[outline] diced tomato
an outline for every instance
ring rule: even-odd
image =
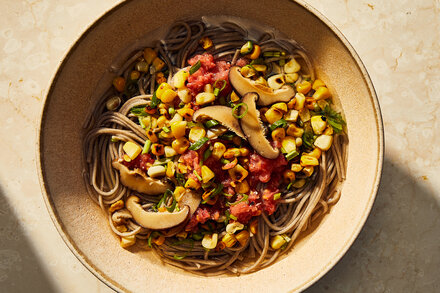
[[[262,195],[263,206],[263,210],[269,215],[273,214],[275,211],[277,207],[277,201],[279,200],[274,200],[274,194],[278,193],[280,191],[277,189],[272,189],[266,188],[268,189],[264,189]]]
[[[180,158],[187,166],[191,168],[191,171],[195,170],[199,175],[201,174],[201,170],[200,161],[198,153],[192,150],[188,150],[183,154],[182,154]]]
[[[220,216],[220,210],[219,206],[212,206],[200,205],[193,215],[188,223],[185,227],[185,231],[195,231],[197,230],[197,226],[199,223],[202,224],[209,220],[218,220]]]
[[[150,154],[139,154],[135,159],[130,162],[123,161],[123,164],[129,168],[131,170],[138,168],[144,171],[147,171],[148,169],[148,163],[152,164],[153,162],[154,164],[154,159],[152,158]]]
[[[256,179],[264,183],[269,182],[272,174],[277,173],[282,173],[285,169],[287,162],[284,156],[281,154],[275,159],[269,159],[265,158],[254,152],[250,155],[249,170],[251,174],[251,179],[256,180]],[[257,183],[256,181],[252,183]]]
[[[249,63],[247,59],[241,58],[239,58],[236,63],[236,65],[242,67],[248,64]]]

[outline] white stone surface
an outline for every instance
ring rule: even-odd
[[[440,142],[438,131],[440,124],[440,0],[407,1],[309,0],[309,3],[330,19],[350,41],[362,59],[374,83],[382,109],[386,144],[384,170],[378,196],[370,216],[358,239],[339,263],[306,292],[440,292],[440,172]],[[68,48],[91,22],[120,1],[110,0],[50,0],[1,1],[0,26],[0,163],[0,292],[112,292],[83,267],[64,244],[54,227],[44,205],[37,177],[35,157],[36,131],[45,91],[50,79]]]

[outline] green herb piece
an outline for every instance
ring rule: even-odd
[[[221,139],[226,140],[231,140],[233,139],[235,135],[232,133],[226,133],[218,137]]]
[[[195,169],[193,172],[195,176],[196,176],[199,181],[202,181],[202,178],[196,171]]]
[[[151,102],[149,106],[151,108],[156,108],[157,106],[158,105],[159,105],[161,101],[157,98],[156,92],[155,90],[151,99]]]
[[[198,61],[192,66],[191,67],[189,71],[190,76],[191,75],[193,74],[200,69],[201,65],[201,61],[200,60]]]
[[[220,124],[217,120],[211,119],[212,120],[207,120],[209,121],[205,122],[205,127],[208,128],[208,129]]]
[[[234,220],[237,220],[237,217],[232,214],[230,214],[229,217],[230,218]]]
[[[246,42],[242,47],[241,46],[240,52],[242,55],[246,55],[252,52],[252,51],[254,47],[253,42],[251,41]]]
[[[200,139],[196,142],[192,144],[189,148],[191,150],[197,150],[201,148],[208,140],[209,142],[209,138],[208,137],[204,137]]]
[[[276,200],[280,199],[281,195],[281,193],[277,193],[273,195],[273,199]]]
[[[263,57],[273,57],[274,56],[274,52],[272,51],[265,51],[267,52],[263,52]]]
[[[137,116],[147,116],[149,115],[145,110],[146,107],[143,105],[141,106],[137,106],[133,107],[130,109],[130,113]]]
[[[170,133],[171,131],[168,127],[164,126],[163,125],[162,130],[166,133]]]
[[[333,129],[336,133],[340,133],[343,129],[343,125],[345,125],[346,124],[341,115],[341,114],[332,109],[329,105],[326,105],[324,109],[318,114],[325,116],[327,120],[327,122]]]
[[[242,118],[247,114],[248,110],[248,105],[245,103],[239,103],[234,106],[232,110],[232,114],[235,118],[240,119]],[[240,107],[244,107],[245,108],[244,112],[240,115],[235,114]]]
[[[244,202],[248,200],[248,196],[247,194],[243,194],[243,195],[242,199],[233,203],[228,202],[227,201],[226,206],[234,206],[242,202]]]
[[[142,154],[146,154],[149,153],[152,143],[151,141],[147,139],[145,142],[144,146],[143,147]]]
[[[289,161],[298,156],[300,154],[296,151],[293,151],[291,152],[286,155],[286,159]]]
[[[184,186],[185,184],[185,178],[184,174],[176,172],[176,179],[179,185],[180,186]]]
[[[272,124],[270,126],[270,130],[272,131],[276,129],[276,128],[283,127],[283,128],[287,126],[287,121],[285,119],[281,119],[277,121],[276,121]]]
[[[162,235],[159,232],[155,231],[151,233],[147,241],[148,246],[151,248],[152,246],[152,239],[157,237],[158,236]]]
[[[305,131],[302,137],[303,143],[303,144],[307,149],[311,149],[315,148],[313,146],[315,140],[313,132],[309,131]]]
[[[291,182],[287,185],[286,189],[289,190],[290,190],[291,186],[292,188],[293,182]]]
[[[221,91],[225,88],[227,83],[226,80],[220,79],[218,80],[216,80],[213,87],[214,87],[214,95],[217,97]],[[223,85],[219,86],[218,82],[222,82],[222,84]]]
[[[222,192],[223,195],[227,197],[232,197],[233,195],[228,193]]]
[[[203,156],[203,161],[206,161],[211,155],[212,154],[212,150],[211,150],[208,148],[207,148],[204,153]]]

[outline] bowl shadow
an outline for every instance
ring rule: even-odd
[[[377,197],[369,217],[359,236],[350,249],[334,268],[305,292],[309,293],[318,292],[440,292],[440,287],[440,238],[440,203],[433,192],[423,183],[423,179],[416,178],[401,166],[397,165],[390,158],[385,158],[382,177]]]

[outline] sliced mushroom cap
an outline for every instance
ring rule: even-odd
[[[235,133],[239,136],[245,139],[245,136],[241,129],[237,118],[232,115],[232,110],[230,107],[217,105],[215,106],[210,106],[202,108],[196,111],[193,116],[193,121],[199,121],[203,117],[208,117],[216,120],[224,126]]]
[[[129,170],[126,166],[115,160],[112,163],[113,168],[119,170],[121,183],[132,190],[138,191],[138,192],[150,195],[154,195],[163,194],[169,187],[169,185],[157,179],[152,178],[147,176],[144,172],[138,169],[133,170]]]
[[[256,107],[256,102],[258,99],[258,94],[254,93],[248,93],[244,95],[242,102],[247,104],[248,108],[247,114],[242,118],[240,122],[242,129],[246,136],[251,146],[262,156],[269,159],[273,159],[277,158],[279,154],[279,150],[277,148],[273,148],[270,143],[265,136],[265,131],[259,118],[259,112]],[[244,113],[245,109],[242,108],[241,111],[242,115]]]
[[[240,72],[240,67],[234,65],[229,72],[229,80],[234,89],[242,96],[250,92],[256,92],[259,96],[258,105],[266,106],[272,104],[276,102],[286,102],[293,98],[295,94],[294,89],[290,86],[284,85],[278,89],[274,90],[266,86],[259,84],[255,83],[253,80],[243,77]]]
[[[201,195],[191,190],[187,190],[181,197],[178,202],[180,207],[188,206],[190,210],[189,215],[190,216],[192,216],[197,209],[201,201]]]
[[[176,226],[184,222],[188,217],[190,208],[188,206],[184,206],[177,212],[149,212],[143,209],[140,203],[140,199],[138,197],[131,195],[126,201],[126,207],[132,215],[134,220],[140,225],[145,228],[156,230],[168,229]]]

